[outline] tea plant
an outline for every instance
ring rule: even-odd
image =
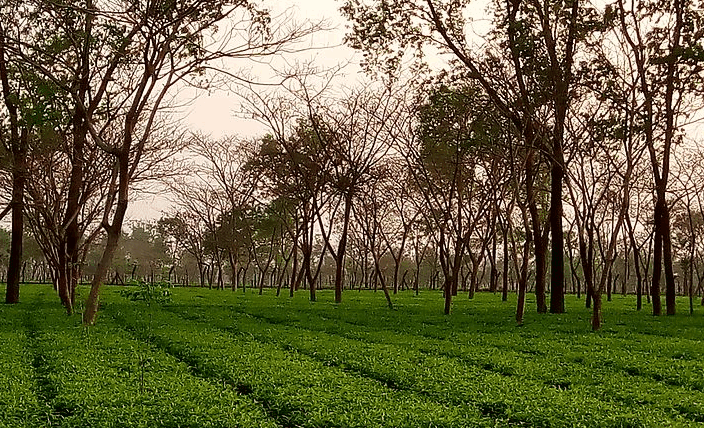
[[[679,427],[700,426],[704,420],[704,317],[683,315],[659,318],[634,311],[627,297],[615,296],[614,302],[605,302],[606,322],[601,332],[593,334],[587,322],[589,314],[581,301],[568,296],[568,313],[559,315],[527,313],[522,327],[512,323],[513,307],[488,294],[478,294],[473,301],[456,298],[451,316],[443,316],[437,308],[437,295],[395,295],[395,310],[388,310],[382,296],[369,292],[346,294],[344,304],[334,305],[328,291],[319,291],[319,301],[311,304],[302,293],[292,297],[198,289],[178,289],[142,284],[135,288],[108,287],[103,297],[104,308],[97,327],[82,327],[78,316],[66,317],[50,287],[26,285],[23,294],[26,304],[0,308],[0,427],[318,427]]]
[[[150,303],[156,303],[161,304],[170,302],[172,293],[171,292],[172,285],[167,282],[150,283],[142,280],[139,280],[120,291],[120,295],[132,301],[144,301]]]

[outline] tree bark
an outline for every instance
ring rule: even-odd
[[[550,313],[565,313],[564,292],[564,233],[562,227],[562,216],[563,212],[562,201],[562,185],[564,176],[562,146],[561,142],[556,142],[553,154],[554,158],[551,173],[551,194],[550,217],[550,230],[552,235],[551,273]]]
[[[99,307],[99,297],[100,291],[117,248],[121,234],[125,216],[128,206],[128,199],[130,176],[130,156],[132,144],[132,133],[136,124],[136,118],[129,115],[126,119],[124,141],[116,155],[117,178],[117,186],[111,186],[117,195],[117,200],[112,218],[112,224],[108,223],[110,211],[113,200],[109,199],[106,208],[102,224],[107,233],[107,242],[91,283],[91,288],[85,304],[85,310],[83,314],[83,324],[88,325],[94,325],[96,321]]]
[[[20,285],[20,281],[23,247],[24,217],[24,189],[26,181],[26,159],[27,155],[26,144],[27,139],[26,130],[24,130],[18,141],[13,146],[12,196],[11,203],[12,209],[11,244],[7,278],[6,297],[5,302],[9,304],[19,303]]]
[[[86,325],[94,325],[97,319],[97,314],[99,306],[99,299],[100,291],[118,245],[120,234],[120,228],[110,227],[107,230],[107,243],[97,267],[91,284],[91,288],[85,306],[85,310],[83,314],[83,323]]]
[[[503,267],[502,290],[502,301],[508,301],[508,293],[509,271],[509,259],[508,236],[508,225],[504,224],[503,227]]]
[[[344,211],[343,226],[337,251],[335,255],[336,262],[335,281],[334,285],[335,293],[335,303],[342,303],[343,278],[344,276],[344,261],[346,250],[352,204],[352,192],[347,192],[344,197]]]
[[[23,248],[24,216],[24,196],[27,173],[27,158],[29,146],[29,131],[27,127],[20,125],[19,110],[16,94],[12,94],[6,61],[6,34],[4,28],[0,22],[0,80],[4,102],[8,111],[10,132],[9,150],[12,157],[12,194],[10,203],[11,209],[11,239],[5,302],[9,304],[19,303],[21,269]]]

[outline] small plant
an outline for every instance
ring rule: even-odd
[[[137,287],[136,289],[131,288],[121,290],[120,293],[121,296],[133,301],[143,301],[149,303],[158,303],[162,304],[171,302],[171,290],[172,286],[169,282],[165,281],[154,283],[149,283],[138,279],[133,285]]]

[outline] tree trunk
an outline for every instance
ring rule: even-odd
[[[516,321],[518,324],[522,324],[525,311],[525,302],[528,274],[528,263],[530,247],[530,239],[527,239],[524,244],[523,257],[521,264],[520,272],[518,280],[518,291],[516,313]]]
[[[336,254],[336,265],[334,289],[335,289],[335,303],[341,303],[342,301],[343,280],[344,274],[344,261],[346,250],[348,233],[351,214],[352,202],[352,192],[348,192],[343,199],[345,203],[344,208],[343,226]]]
[[[292,256],[293,258],[291,274],[289,290],[289,296],[293,297],[295,292],[298,288],[302,274],[298,272],[298,252],[297,237],[293,244],[293,254]]]
[[[596,331],[600,329],[602,322],[602,297],[601,292],[596,292],[593,296],[593,307],[591,321],[592,330]]]
[[[666,204],[661,220],[662,222],[663,255],[663,259],[665,274],[666,296],[666,315],[676,315],[676,286],[674,278],[672,251],[672,247],[670,227],[669,209]]]
[[[57,273],[57,285],[59,297],[62,304],[66,310],[67,314],[70,315],[73,313],[73,306],[71,297],[67,268],[68,270],[67,255],[63,245],[59,245]]]
[[[651,283],[651,293],[650,291],[653,315],[658,316],[662,314],[660,295],[660,281],[662,269],[662,237],[660,229],[658,225],[660,221],[658,217],[658,207],[656,204],[656,220],[653,255],[653,271]]]
[[[128,199],[130,176],[130,170],[129,166],[131,149],[132,137],[131,133],[136,123],[136,119],[131,119],[129,113],[126,122],[126,129],[123,143],[116,159],[117,167],[117,184],[116,189],[111,185],[112,190],[116,190],[117,202],[113,214],[112,224],[108,223],[111,202],[107,204],[102,224],[107,233],[107,242],[92,281],[88,299],[85,304],[85,310],[83,316],[83,324],[88,325],[94,325],[96,320],[99,307],[99,299],[100,289],[106,277],[107,273],[116,251],[121,234],[125,216],[128,206]]]
[[[303,261],[304,265],[305,273],[308,285],[309,285],[310,301],[315,302],[316,300],[316,287],[315,280],[312,274],[311,267],[311,248],[306,248],[304,251],[304,257]]]
[[[389,291],[387,286],[386,281],[380,270],[379,262],[378,257],[375,257],[375,269],[377,277],[381,284],[389,309],[393,309],[393,305]]]
[[[636,276],[636,286],[637,308],[639,312],[642,308],[642,275],[640,269],[640,251],[637,244],[635,240],[635,236],[632,223],[631,222],[630,215],[626,212],[625,218],[627,229],[628,237],[633,251],[634,267],[635,272]]]
[[[492,245],[491,252],[489,257],[490,267],[490,292],[496,293],[498,288],[498,272],[496,260],[497,258],[497,240],[498,242],[496,231],[496,221],[494,221],[492,226],[494,230],[492,234]],[[496,217],[496,215],[493,216]]]
[[[12,212],[11,217],[11,239],[5,302],[9,304],[19,303],[20,280],[23,248],[24,216],[24,195],[27,172],[27,157],[29,146],[29,129],[25,126],[21,127],[18,112],[19,108],[18,103],[19,97],[14,94],[10,86],[6,60],[6,37],[4,28],[0,25],[0,77],[4,102],[7,108],[9,118],[10,136],[9,147],[12,157],[12,194],[10,204]]]
[[[534,250],[535,258],[535,269],[536,273],[535,282],[535,288],[537,311],[539,313],[547,313],[547,308],[545,288],[546,272],[547,250],[547,243],[542,232],[542,225],[537,205],[533,183],[536,174],[534,162],[535,151],[531,148],[526,157],[526,194],[528,209],[531,218]]]
[[[554,157],[551,173],[551,193],[550,218],[550,227],[552,239],[551,271],[550,313],[565,313],[564,290],[564,233],[562,227],[562,185],[564,173],[562,162],[563,162],[562,148],[561,141],[555,143],[553,155]]]
[[[503,266],[502,301],[508,301],[508,293],[509,271],[509,259],[508,236],[507,225],[504,225],[503,236]]]
[[[112,262],[119,240],[121,228],[112,227],[107,228],[107,243],[95,272],[88,298],[85,305],[85,310],[83,314],[83,323],[86,325],[94,325],[96,321],[99,304],[99,299],[100,289],[107,274],[109,267]]]
[[[451,307],[453,282],[451,275],[445,277],[443,289],[444,291],[444,314],[449,315],[451,311]]]
[[[12,192],[12,198],[10,203],[12,208],[11,219],[12,217],[10,255],[7,276],[6,298],[5,302],[9,304],[19,303],[20,280],[23,248],[24,216],[24,190],[26,179],[26,160],[27,152],[25,144],[28,137],[23,129],[23,135],[19,137],[20,141],[13,144]]]
[[[235,257],[232,251],[228,251],[228,257],[230,262],[231,270],[231,291],[236,292],[238,287],[237,276],[238,266],[238,262]]]

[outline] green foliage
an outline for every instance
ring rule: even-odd
[[[120,295],[132,301],[143,301],[149,303],[160,303],[158,304],[169,303],[171,300],[171,291],[172,285],[165,281],[154,283],[153,284],[142,280],[137,280],[134,285],[128,288],[120,290]]]
[[[175,289],[170,305],[150,305],[125,299],[118,287],[107,289],[104,298],[107,303],[99,325],[87,329],[75,318],[65,316],[48,286],[24,286],[22,305],[0,308],[0,335],[3,341],[0,366],[0,427],[39,427],[118,426],[231,427],[509,427],[676,427],[699,426],[704,418],[704,376],[701,372],[703,318],[680,315],[661,319],[633,311],[633,299],[617,296],[607,303],[604,330],[593,334],[584,320],[590,314],[579,299],[568,298],[566,315],[550,316],[528,312],[522,327],[512,325],[514,302],[500,304],[496,295],[480,293],[471,301],[456,299],[452,316],[437,315],[438,297],[433,293],[397,295],[395,311],[388,311],[380,294],[350,293],[343,306],[325,303],[333,297],[321,291],[321,302],[311,303],[303,295],[292,298],[197,289]]]
[[[0,360],[0,427],[41,427],[43,422],[50,410],[38,395],[35,387],[33,360],[29,347],[28,333],[24,327],[22,318],[24,309],[16,306],[5,306],[0,309],[0,341],[1,345]]]
[[[191,303],[171,306],[180,316],[195,320],[309,356],[325,364],[377,380],[392,389],[413,391],[441,402],[456,405],[472,404],[482,416],[508,425],[553,426],[666,426],[671,413],[678,420],[697,420],[704,396],[695,384],[703,377],[696,373],[696,364],[677,365],[672,371],[666,368],[672,362],[663,360],[660,375],[637,378],[628,370],[629,364],[639,361],[640,368],[657,366],[626,344],[631,340],[610,339],[569,330],[552,335],[546,322],[534,327],[538,330],[517,334],[514,327],[504,328],[511,313],[499,309],[504,319],[491,314],[488,301],[475,315],[479,321],[461,315],[451,321],[428,311],[428,300],[418,304],[419,310],[407,307],[395,312],[380,310],[369,311],[369,302],[364,298],[365,310],[358,306],[346,310],[324,305],[302,309],[295,304],[266,302],[238,302],[233,306],[200,304],[195,309]],[[664,373],[683,373],[679,382],[669,377],[662,386]],[[601,367],[602,358],[613,358],[618,364]],[[649,348],[644,355],[655,355]]]
[[[220,384],[215,384],[192,373],[190,367],[164,352],[133,338],[109,316],[102,318],[100,326],[88,329],[80,326],[80,319],[66,317],[61,307],[55,304],[51,289],[37,287],[24,293],[34,300],[32,307],[24,307],[12,314],[3,313],[4,317],[12,317],[16,325],[21,325],[26,335],[22,352],[27,357],[14,360],[15,353],[2,352],[3,370],[9,362],[25,369],[9,385],[18,389],[0,399],[17,404],[7,412],[0,405],[0,427],[116,427],[276,427],[259,404],[239,395],[234,389]],[[9,412],[18,408],[27,410],[27,414],[14,416]]]

